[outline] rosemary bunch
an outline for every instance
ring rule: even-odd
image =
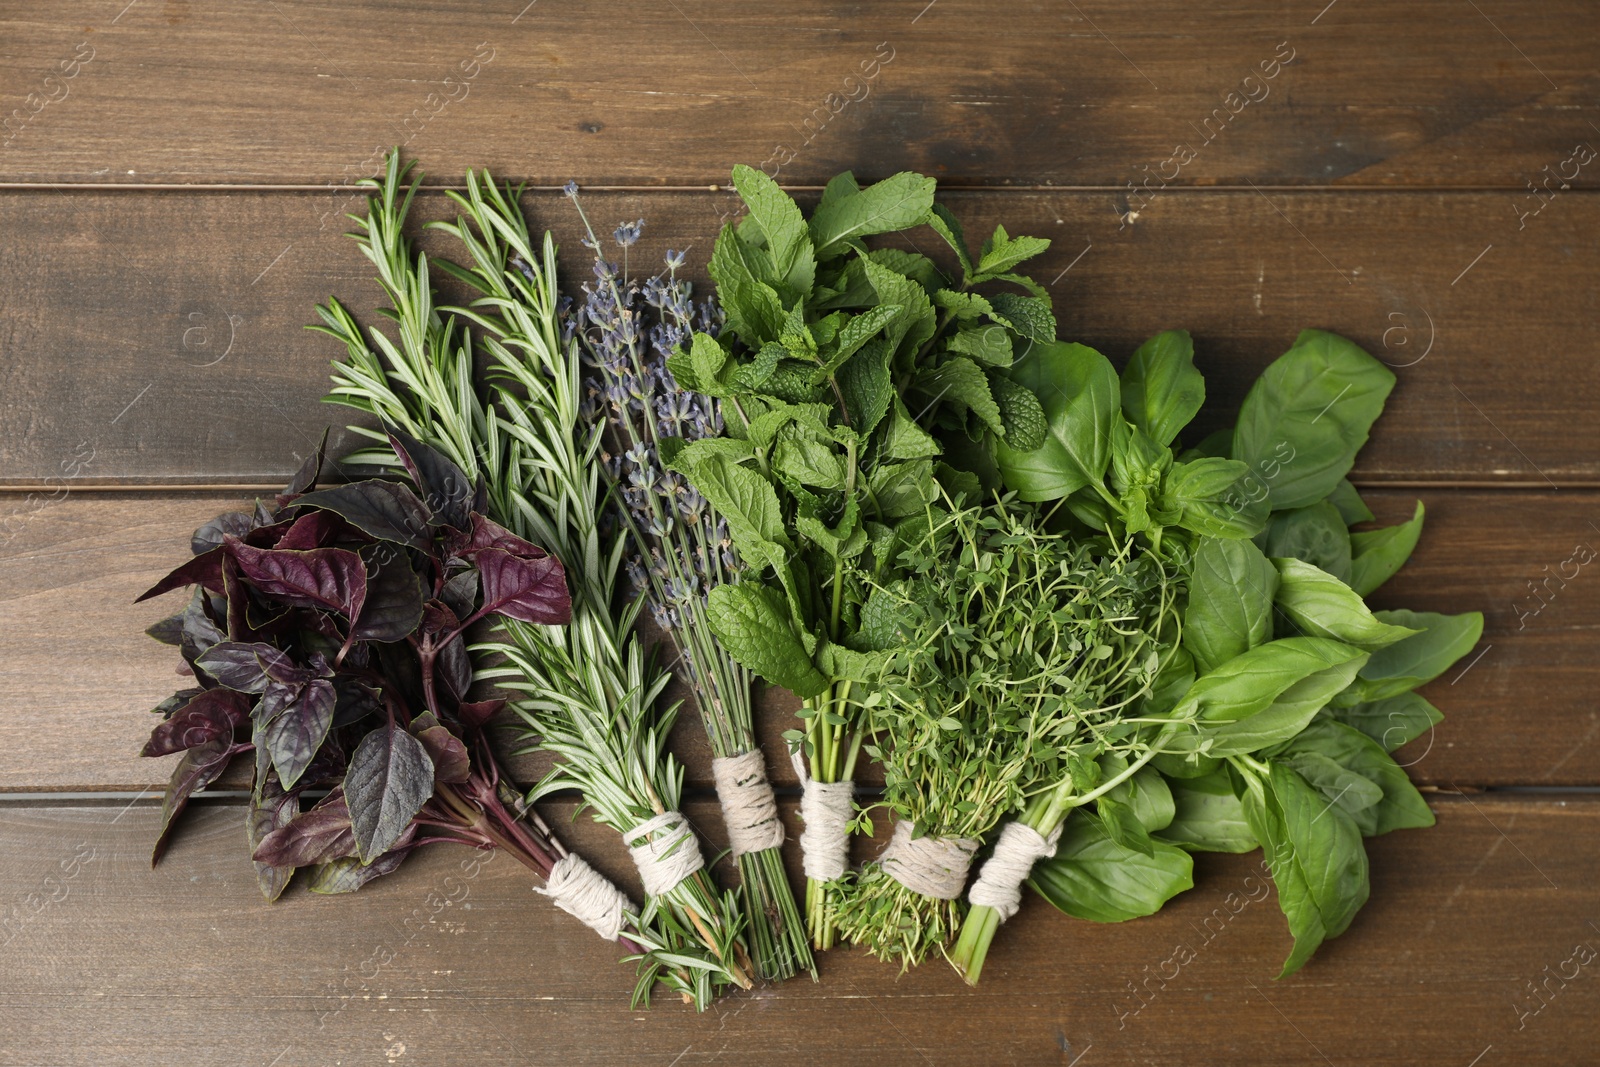
[[[562,339],[557,319],[554,244],[547,234],[537,255],[514,197],[500,194],[487,174],[468,174],[469,197],[451,194],[471,219],[433,224],[461,238],[472,258],[470,270],[441,259],[434,264],[483,293],[470,309],[435,309],[428,260],[402,233],[415,186],[401,190],[408,173],[392,154],[383,183],[367,182],[377,193],[354,235],[374,264],[393,307],[380,312],[396,323],[399,342],[372,330],[373,353],[355,320],[335,300],[320,310],[328,331],[346,344],[350,360],[337,364],[329,401],[368,411],[443,451],[484,487],[489,515],[518,535],[534,540],[562,562],[572,587],[573,623],[559,628],[512,623],[474,651],[503,658],[503,665],[479,673],[520,696],[511,702],[530,739],[563,759],[529,795],[530,802],[564,787],[579,789],[599,820],[628,835],[645,823],[654,827],[631,842],[635,850],[664,852],[663,863],[698,859],[698,846],[681,821],[664,817],[678,805],[683,771],[663,747],[675,712],[653,710],[668,676],[650,666],[631,631],[638,605],[617,608],[614,593],[625,542],[602,531],[598,430],[581,425],[579,370],[575,345]],[[720,898],[703,869],[694,871],[630,917],[630,938],[645,947],[638,997],[659,980],[703,1009],[727,983],[749,987],[738,912],[731,894]],[[486,403],[474,383],[472,338],[457,317],[479,325],[492,368]]]
[[[1162,663],[1156,633],[1163,610],[1171,610],[1163,573],[1151,558],[1115,551],[1102,539],[1065,538],[1041,528],[1036,508],[1005,498],[990,505],[960,508],[947,497],[948,512],[930,511],[924,534],[906,538],[898,560],[905,578],[875,587],[863,608],[863,625],[898,637],[873,694],[864,700],[872,739],[865,749],[885,767],[884,805],[902,822],[893,845],[839,889],[839,932],[882,958],[912,966],[953,939],[967,909],[961,898],[971,856],[1003,819],[1031,804],[1049,809],[1062,781],[1082,783],[1098,776],[1102,759],[1136,744],[1141,725],[1129,706],[1156,675]]]
[[[687,442],[719,435],[724,429],[719,401],[680,390],[665,362],[698,330],[715,334],[721,319],[712,303],[693,304],[691,284],[677,275],[685,254],[668,250],[665,270],[639,284],[600,254],[599,242],[572,185],[567,189],[588,231],[587,245],[595,251],[594,282],[584,286],[585,300],[569,309],[568,328],[578,338],[593,374],[586,392],[586,411],[609,420],[619,453],[606,458],[619,516],[630,528],[642,552],[626,563],[635,590],[649,594],[655,622],[675,639],[715,759],[723,808],[738,869],[755,965],[762,978],[782,981],[803,968],[815,975],[813,956],[782,862],[783,831],[766,777],[751,719],[751,673],[725,652],[712,633],[706,613],[707,590],[729,581],[741,566],[724,520],[680,474],[662,466],[662,456]],[[619,227],[613,235],[623,254],[638,241],[644,220]]]

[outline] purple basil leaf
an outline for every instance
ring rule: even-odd
[[[366,734],[353,754],[343,784],[360,857],[369,863],[394,846],[430,797],[434,787],[434,768],[425,748],[416,739],[391,722]]]
[[[435,676],[443,685],[443,695],[452,699],[452,706],[460,704],[467,695],[472,683],[473,671],[463,635],[458,634],[445,645],[438,649],[435,660]]]
[[[427,508],[408,487],[398,482],[370,479],[305,494],[296,500],[296,505],[319,508],[331,511],[373,538],[428,551],[432,544],[431,525],[432,517]]]
[[[163,756],[197,747],[219,739],[231,741],[236,727],[247,721],[249,703],[244,695],[228,689],[213,689],[200,691],[172,713],[170,717],[155,728],[140,754],[149,757]]]
[[[305,550],[327,546],[344,527],[338,516],[329,511],[311,510],[301,515],[291,523],[273,547],[284,550]]]
[[[194,698],[207,690],[200,688],[186,688],[178,691],[165,699],[152,709],[152,713],[160,715],[164,718],[169,718]]]
[[[482,701],[461,703],[457,711],[458,718],[467,725],[473,728],[480,729],[488,723],[506,704],[505,699],[492,699]]]
[[[355,854],[355,845],[349,812],[342,792],[337,788],[309,810],[293,817],[291,821],[264,837],[253,850],[253,860],[277,866],[298,867],[319,864]]]
[[[449,579],[444,586],[439,599],[459,618],[468,617],[474,612],[477,600],[479,583],[476,570],[466,570]]]
[[[309,888],[312,892],[325,895],[333,895],[354,892],[371,880],[391,873],[398,868],[413,847],[406,844],[376,858],[369,864],[362,864],[357,857],[346,857],[318,866],[313,872]]]
[[[280,670],[294,667],[286,654],[268,644],[257,642],[247,643],[226,641],[214,644],[196,659],[198,667],[223,686],[237,692],[258,694],[263,692],[269,684],[268,669]]]
[[[145,630],[146,634],[161,643],[176,646],[181,644],[183,631],[184,613],[180,612],[159,621],[153,624]]]
[[[439,451],[399,430],[389,429],[389,440],[396,453],[416,484],[426,504],[443,523],[458,529],[466,529],[473,506],[474,487],[460,467]]]
[[[472,507],[473,512],[482,513],[488,511],[488,496],[486,478],[480,474],[475,485]]]
[[[227,630],[230,641],[245,642],[253,640],[255,636],[248,622],[249,592],[241,577],[237,563],[229,557],[224,556],[222,568],[222,585],[227,614]]]
[[[159,833],[152,851],[151,863],[153,867],[158,863],[166,850],[175,820],[182,812],[193,793],[206,787],[220,776],[235,753],[243,750],[243,746],[232,746],[230,739],[218,739],[187,750],[174,771],[165,796]]]
[[[356,678],[341,674],[334,679],[336,702],[334,716],[331,728],[336,729],[352,724],[380,709],[377,691]]]
[[[477,551],[476,560],[483,589],[483,611],[530,623],[559,624],[571,621],[571,601],[562,566],[554,557],[521,558],[497,547]]]
[[[285,488],[283,495],[290,496],[304,493],[313,488],[320,475],[326,452],[329,430],[325,428],[317,446],[312,455],[307,458]]]
[[[205,651],[226,640],[226,635],[215,624],[204,609],[201,595],[198,591],[184,614],[184,627],[180,640],[180,652],[185,662],[192,666]],[[202,676],[197,678],[203,686],[208,688],[215,684],[207,677]]]
[[[424,713],[413,720],[412,731],[426,749],[433,763],[435,780],[445,782],[465,782],[471,769],[467,747],[431,713]]]
[[[206,523],[196,530],[191,539],[191,547],[193,554],[197,556],[221,546],[225,535],[242,537],[253,528],[253,521],[250,514],[243,512],[230,512],[218,516]]]
[[[366,573],[358,554],[345,548],[324,548],[301,551],[258,549],[230,537],[224,548],[239,564],[244,576],[262,593],[300,607],[318,607],[334,610],[349,620],[359,616],[366,594]]]
[[[258,498],[256,501],[252,521],[255,529],[276,525],[277,509],[275,505],[270,507]]]
[[[366,602],[352,632],[353,639],[386,642],[401,641],[416,630],[423,617],[424,593],[422,579],[412,568],[407,554],[391,550],[384,552],[363,551],[362,555],[369,563]],[[377,546],[387,550],[391,546]]]
[[[274,778],[269,777],[253,794],[246,822],[247,844],[253,853],[267,836],[290,823],[298,813],[298,791],[285,792]],[[259,886],[265,899],[270,903],[278,898],[293,876],[294,865],[278,866],[255,860],[254,865]]]
[[[499,549],[524,559],[538,559],[548,555],[545,550],[514,534],[481,514],[473,514],[472,519],[472,535],[468,555],[482,549],[491,548]]]
[[[313,680],[300,689],[293,700],[276,715],[267,719],[264,734],[278,776],[285,786],[291,788],[296,784],[312,761],[328,732],[336,701],[335,692],[331,682],[319,678]]]
[[[222,576],[222,548],[214,548],[194,557],[175,569],[135,599],[137,603],[169,591],[191,585],[199,585],[212,590],[221,590]]]

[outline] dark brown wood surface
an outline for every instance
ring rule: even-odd
[[[63,0],[0,5],[0,1012],[0,1067],[85,1064],[834,1063],[874,1057],[913,1063],[1534,1065],[1591,1063],[1600,1033],[1592,984],[1600,807],[1600,603],[1590,574],[1551,579],[1577,547],[1600,543],[1600,379],[1593,371],[1600,213],[1590,146],[1600,146],[1594,66],[1600,13],[1582,0],[1147,4],[895,0],[881,4],[402,2]],[[1383,522],[1399,521],[1421,497],[1429,520],[1416,557],[1376,598],[1383,605],[1486,614],[1480,648],[1426,691],[1447,720],[1401,753],[1440,824],[1371,841],[1373,897],[1350,930],[1293,979],[1272,981],[1289,941],[1250,857],[1200,857],[1195,888],[1152,918],[1106,927],[1066,919],[1035,899],[1001,934],[976,992],[936,961],[908,975],[846,950],[825,957],[821,985],[802,981],[728,998],[700,1017],[671,1002],[629,1012],[630,970],[601,942],[530,893],[531,876],[502,857],[475,872],[465,851],[425,854],[353,898],[258,900],[226,777],[153,873],[146,857],[170,760],[138,759],[149,707],[177,683],[171,655],[141,634],[175,599],[132,605],[207,516],[281,483],[321,432],[350,413],[318,404],[335,344],[300,329],[331,293],[365,315],[377,294],[367,264],[341,235],[386,147],[420,158],[431,185],[455,186],[468,165],[532,185],[524,205],[563,241],[568,288],[587,277],[574,216],[555,188],[574,178],[599,225],[646,217],[638,263],[682,247],[698,265],[738,203],[725,186],[733,163],[763,166],[805,199],[840,168],[872,179],[908,167],[934,175],[971,234],[1004,225],[1054,241],[1034,273],[1051,287],[1063,336],[1096,345],[1118,362],[1159,328],[1190,328],[1219,423],[1255,374],[1309,325],[1347,334],[1394,368],[1399,383],[1354,476]],[[720,844],[704,741],[689,710],[671,740],[689,770],[691,820]],[[614,837],[581,819],[560,832],[615,876],[632,879]],[[787,724],[792,698],[767,694],[758,726],[769,739]],[[771,759],[791,828],[793,779]],[[418,198],[419,219],[448,210],[435,191]]]

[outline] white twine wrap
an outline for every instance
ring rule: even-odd
[[[803,869],[808,879],[825,883],[840,878],[848,868],[849,824],[854,814],[853,796],[854,782],[849,780],[833,783],[820,783],[811,778],[801,755],[794,752],[792,759],[803,789],[800,811],[806,827],[800,838],[803,855]]]
[[[557,907],[573,916],[607,940],[616,941],[621,936],[625,914],[632,906],[626,895],[577,854],[568,854],[556,862],[543,889],[535,887],[535,891],[551,897]]]
[[[979,845],[978,841],[961,837],[939,838],[929,836],[913,839],[914,823],[902,820],[897,823],[891,840],[879,860],[884,871],[905,887],[926,897],[950,901],[959,897],[964,887],[973,856]]]
[[[663,896],[702,868],[704,863],[692,830],[680,812],[668,811],[634,827],[622,836],[641,876],[646,893],[654,897]]]
[[[719,801],[734,856],[781,847],[785,837],[784,828],[779,818],[774,793],[767,779],[762,752],[758,749],[734,756],[714,758],[712,766]]]
[[[1010,919],[1019,909],[1021,902],[1021,888],[1036,861],[1055,856],[1062,828],[1059,824],[1047,839],[1021,821],[1011,821],[1004,826],[991,856],[983,865],[978,878],[968,893],[972,905],[992,907],[999,915],[1001,923]]]

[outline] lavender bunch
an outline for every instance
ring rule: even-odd
[[[722,414],[717,400],[681,389],[666,366],[666,359],[697,332],[718,333],[722,314],[713,301],[693,302],[691,282],[678,277],[687,253],[667,251],[664,269],[641,283],[628,276],[627,254],[641,236],[644,220],[622,225],[612,235],[623,256],[623,268],[606,259],[572,186],[566,188],[589,232],[584,244],[595,252],[594,281],[583,286],[584,301],[564,307],[563,329],[579,340],[589,374],[584,399],[586,417],[608,420],[615,451],[605,455],[606,470],[614,485],[615,519],[630,528],[639,551],[626,564],[636,594],[647,596],[654,620],[680,647],[680,661],[713,751],[718,793],[737,863],[754,961],[762,977],[781,981],[804,969],[815,975],[813,956],[781,859],[783,829],[752,727],[751,674],[718,645],[706,617],[708,590],[732,579],[741,567],[725,521],[665,460],[690,441],[722,435]]]

